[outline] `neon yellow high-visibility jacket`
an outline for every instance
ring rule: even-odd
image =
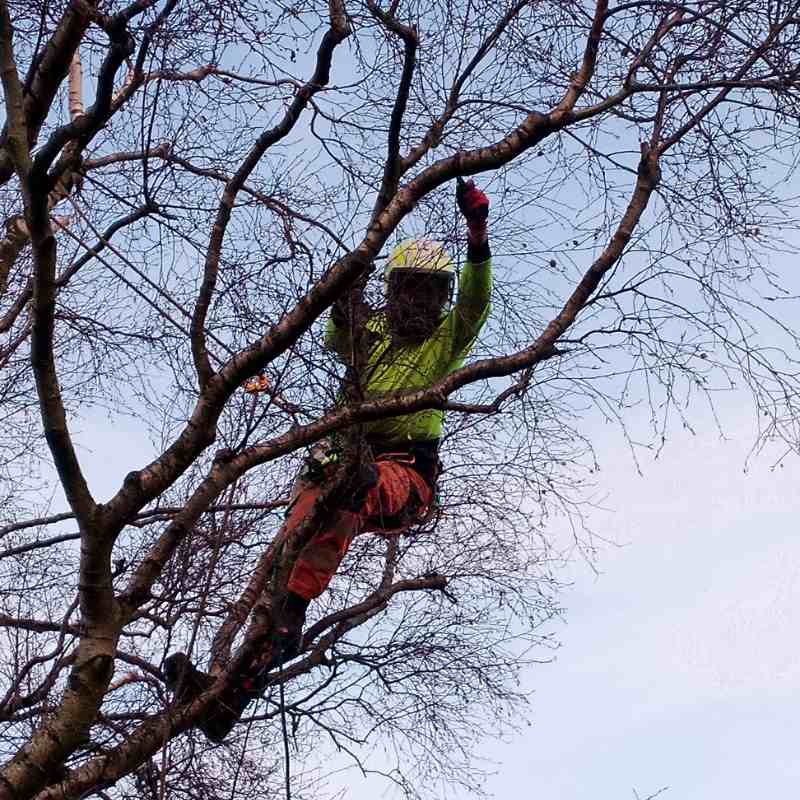
[[[405,346],[393,345],[385,316],[377,315],[368,321],[367,327],[375,336],[366,369],[365,394],[367,398],[375,398],[394,392],[427,388],[456,369],[462,366],[489,314],[492,279],[490,258],[476,265],[467,260],[461,272],[457,300],[431,336],[420,344]],[[445,412],[438,410],[426,410],[366,423],[365,429],[368,436],[399,445],[411,441],[421,441],[440,438]],[[325,333],[325,345],[347,363],[352,353],[350,330],[337,326],[329,317]]]

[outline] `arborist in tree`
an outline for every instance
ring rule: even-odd
[[[232,691],[211,705],[198,725],[211,741],[221,741],[236,723],[247,704],[264,690],[267,673],[300,653],[307,607],[326,590],[355,536],[363,532],[400,533],[425,519],[434,500],[439,469],[438,449],[444,418],[443,410],[426,410],[370,422],[363,425],[369,459],[360,469],[357,487],[301,549],[289,576],[285,604],[275,611],[273,643],[265,659],[253,664]],[[489,199],[472,181],[458,180],[456,196],[468,228],[467,260],[461,272],[456,302],[447,310],[454,291],[455,271],[453,262],[441,243],[422,239],[404,241],[393,250],[385,268],[386,308],[366,321],[366,351],[356,379],[365,400],[396,392],[427,388],[462,365],[488,316],[492,281],[488,229]],[[318,446],[312,451],[291,502],[283,532],[287,542],[310,516],[336,465],[336,450]],[[178,653],[166,659],[164,667],[168,685],[184,703],[214,684],[214,677],[198,671],[184,654]],[[353,368],[356,326],[350,314],[347,297],[335,304],[326,326],[325,345]]]

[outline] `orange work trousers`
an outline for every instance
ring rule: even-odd
[[[290,575],[287,589],[311,601],[324,592],[336,572],[354,537],[363,532],[399,533],[426,516],[433,499],[432,489],[420,474],[408,464],[387,459],[374,463],[378,475],[377,483],[367,494],[364,504],[359,512],[338,510],[329,522],[314,535],[301,551]],[[302,487],[291,508],[283,528],[290,536],[310,514],[322,490],[322,486],[309,484]]]

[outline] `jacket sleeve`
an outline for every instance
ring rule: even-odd
[[[336,353],[344,362],[349,360],[351,354],[352,348],[350,331],[344,327],[337,326],[334,322],[333,318],[329,316],[326,322],[324,336],[324,346],[329,350]]]
[[[453,344],[452,356],[457,357],[465,357],[472,347],[477,336],[489,316],[492,284],[492,270],[491,257],[487,256],[483,261],[474,262],[468,259],[462,269],[459,281],[459,289],[456,303],[451,313],[453,317]]]

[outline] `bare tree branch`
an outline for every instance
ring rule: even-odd
[[[223,241],[237,195],[253,170],[268,149],[289,134],[313,95],[328,83],[334,49],[351,33],[342,0],[329,0],[330,26],[319,47],[314,72],[309,81],[299,90],[280,123],[262,134],[223,191],[209,243],[205,261],[203,279],[195,307],[191,329],[192,335],[192,349],[200,388],[205,389],[213,374],[206,349],[204,333],[206,315],[216,283]]]

